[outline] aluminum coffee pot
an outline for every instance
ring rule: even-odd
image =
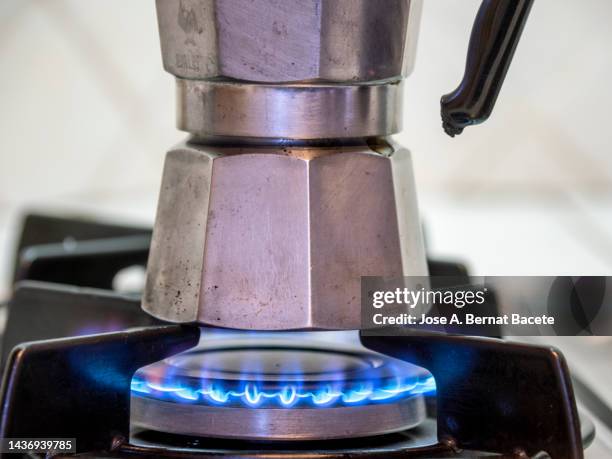
[[[171,322],[191,322],[239,330],[360,329],[360,276],[423,276],[427,274],[410,154],[389,137],[401,130],[402,80],[412,71],[422,2],[414,0],[156,0],[164,66],[177,79],[178,127],[192,136],[167,155],[147,273],[143,309],[154,316]],[[466,126],[484,121],[491,113],[527,17],[533,0],[485,0],[480,8],[472,34],[464,79],[454,92],[442,98],[442,119],[447,134],[458,135]]]

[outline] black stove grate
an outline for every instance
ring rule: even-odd
[[[4,437],[76,437],[78,452],[90,457],[248,457],[274,459],[402,457],[487,457],[467,450],[506,454],[522,453],[533,456],[544,450],[554,458],[582,458],[584,446],[594,435],[590,424],[579,420],[568,370],[562,355],[554,349],[473,337],[412,335],[400,330],[392,336],[361,336],[362,343],[371,350],[427,368],[435,377],[437,388],[437,418],[426,422],[412,433],[369,439],[364,444],[336,442],[323,445],[311,443],[292,450],[282,450],[282,445],[259,446],[237,442],[224,446],[212,440],[199,440],[142,432],[129,443],[130,382],[137,369],[194,346],[199,340],[198,328],[158,325],[138,308],[138,300],[106,291],[55,284],[31,283],[18,285],[9,307],[8,332],[3,338],[3,354],[17,344],[7,361],[2,389],[2,417],[0,432]],[[95,262],[96,254],[87,240],[70,247],[71,253],[62,254],[63,241],[71,235],[72,221],[68,221],[66,233],[62,235],[55,218],[54,241],[35,241],[47,244],[46,250],[32,251],[17,271],[21,279],[70,281],[71,274],[78,270],[80,256]],[[148,250],[141,240],[131,249],[123,236],[112,232],[111,240],[100,240],[104,255],[97,272],[105,285],[118,268],[141,263]],[[115,316],[117,332],[75,337],[72,328],[90,320],[97,321],[110,314]],[[77,276],[77,285],[89,285],[91,278]],[[29,225],[49,223],[43,219],[29,219]],[[440,268],[464,272],[450,264],[440,264]],[[56,243],[55,252],[49,250],[49,243]],[[21,344],[23,338],[39,341]],[[36,265],[45,266],[45,270],[33,270]],[[39,273],[54,273],[51,279]]]

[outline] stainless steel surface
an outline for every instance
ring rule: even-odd
[[[178,111],[178,128],[199,136],[232,136],[303,139],[387,136],[401,129],[401,79],[411,71],[413,65],[421,6],[419,0],[218,0],[156,0],[164,68],[177,77]]]
[[[149,261],[142,309],[163,320],[251,330],[354,329],[361,328],[360,293],[362,276],[424,276],[427,272],[409,152],[390,143],[385,137],[401,129],[401,80],[412,67],[421,2],[408,0],[157,0],[157,8],[165,68],[177,77],[178,126],[200,139],[168,153]]]
[[[208,325],[251,330],[334,329],[360,329],[360,276],[424,276],[427,272],[409,152],[381,140],[381,144],[322,147],[294,146],[248,146],[220,147],[186,144],[170,152],[167,158],[148,267],[143,309],[158,318],[174,322],[196,321]]]
[[[241,439],[294,441],[351,438],[378,435],[406,430],[416,426],[425,419],[425,404],[422,396],[415,396],[396,403],[334,408],[274,409],[233,408],[170,403],[137,396],[133,396],[131,402],[131,417],[132,428],[147,429],[163,432],[206,437]]]
[[[410,72],[414,59],[421,5],[420,0],[156,0],[164,66],[167,71],[180,78],[204,80],[222,78],[255,82],[280,83],[312,81],[335,82],[359,82],[398,79]]]
[[[177,79],[177,125],[179,129],[201,136],[229,136],[304,139],[369,137],[398,133],[401,129],[402,82],[353,85],[323,85],[303,84],[281,85],[232,83]]]
[[[185,146],[177,148],[168,153],[162,181],[162,187],[159,198],[155,229],[150,249],[151,255],[148,262],[146,287],[143,299],[143,309],[157,316],[173,322],[192,322],[198,319],[197,309],[193,305],[199,303],[205,239],[204,235],[208,218],[207,211],[210,193],[210,184],[214,154],[204,155],[193,149]]]

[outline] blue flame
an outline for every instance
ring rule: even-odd
[[[315,388],[305,389],[297,382],[275,383],[273,388],[263,387],[264,383],[252,382],[244,383],[238,387],[230,388],[231,383],[220,381],[204,381],[197,387],[190,386],[189,383],[179,383],[167,380],[152,382],[138,372],[132,380],[131,387],[132,394],[168,401],[217,406],[277,407],[288,408],[300,406],[313,407],[348,406],[391,402],[411,397],[420,394],[435,395],[436,387],[433,376],[427,375],[405,378],[398,377],[377,381],[366,381],[347,383],[330,382],[322,383]]]

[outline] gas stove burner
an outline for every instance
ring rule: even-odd
[[[319,342],[297,346],[287,341],[252,340],[230,341],[223,340],[207,344],[139,370],[132,380],[132,428],[203,437],[278,440],[312,440],[360,437],[385,434],[405,430],[418,425],[425,417],[424,394],[436,390],[433,378],[420,368],[360,349],[331,347]]]

